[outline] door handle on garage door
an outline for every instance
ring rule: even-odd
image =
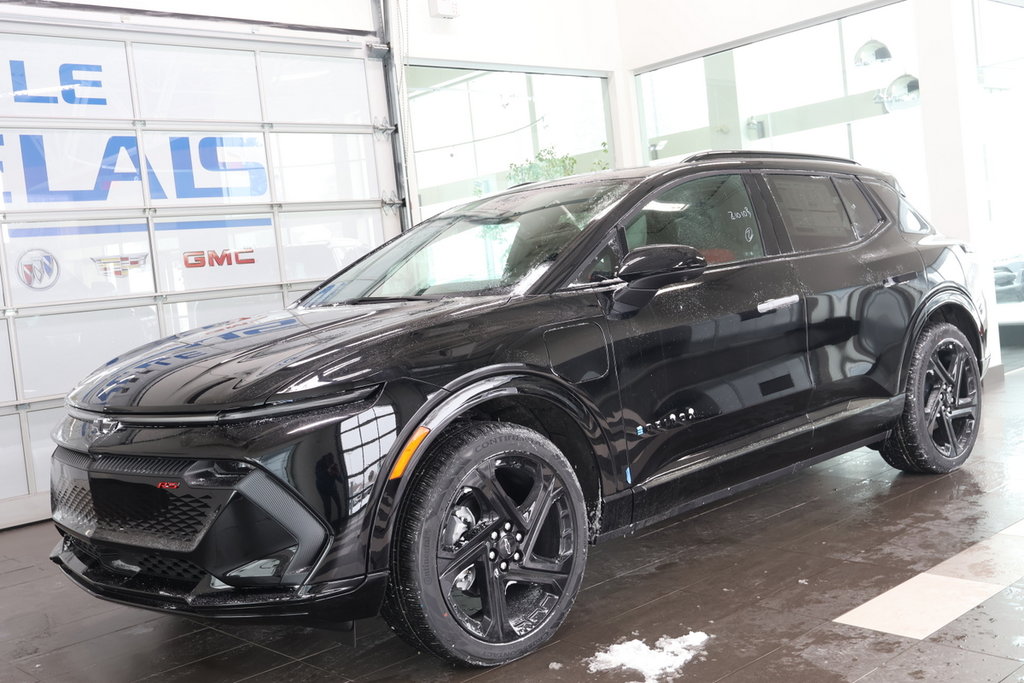
[[[784,308],[796,304],[799,300],[799,296],[795,294],[789,296],[768,300],[758,304],[756,309],[760,313],[766,313]]]

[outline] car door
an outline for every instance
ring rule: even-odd
[[[798,278],[807,291],[808,355],[813,386],[810,415],[820,423],[814,439],[814,451],[821,453],[861,437],[867,438],[900,406],[890,400],[898,390],[898,369],[911,316],[924,291],[923,264],[919,254],[900,234],[882,209],[868,198],[856,180],[846,175],[766,174],[765,181],[779,222],[786,228],[781,238],[783,250],[791,250]]]
[[[683,498],[697,498],[718,486],[728,486],[728,476],[697,480],[682,475],[729,458],[740,440],[786,422],[803,423],[811,384],[807,368],[803,295],[798,278],[790,263],[778,257],[776,239],[747,173],[704,175],[674,182],[650,195],[620,221],[608,245],[577,277],[580,286],[610,277],[615,253],[655,244],[685,244],[701,251],[710,264],[702,275],[693,281],[659,290],[648,303],[635,311],[611,315],[604,321],[611,344],[621,393],[624,434],[630,462],[629,479],[649,494],[635,498],[634,520],[655,514]],[[737,480],[749,477],[736,472]]]

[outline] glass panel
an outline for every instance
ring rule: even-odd
[[[850,243],[856,239],[852,224],[834,187],[829,178],[793,175],[768,175],[768,183],[786,225],[787,230],[796,251],[806,251],[834,247]]]
[[[277,122],[352,124],[369,124],[370,117],[365,70],[363,60],[288,54],[262,53],[260,57],[265,100],[267,108],[266,119]]]
[[[169,119],[253,121],[260,119],[260,106],[254,52],[161,45],[135,44],[133,50],[136,81],[142,118]]]
[[[284,213],[280,214],[281,227],[284,246],[285,277],[289,280],[324,279],[365,254],[383,242],[383,229],[379,210],[351,211]]]
[[[625,229],[628,249],[655,244],[674,244],[695,247],[706,259],[709,264],[730,262],[764,256],[760,233],[750,200],[741,177],[733,175],[702,178],[681,184],[662,193],[645,205],[640,213]]]
[[[154,292],[154,283],[147,224],[145,220],[123,221],[68,221],[35,224],[19,223],[4,224],[3,237],[7,255],[7,272],[12,276],[9,285],[14,305],[29,305],[60,301],[98,299]]]
[[[599,253],[590,264],[585,267],[575,281],[578,284],[603,282],[614,278],[620,261],[620,256],[616,238],[611,240]]]
[[[923,139],[918,98],[917,38],[910,3],[901,2],[639,75],[638,83],[644,126],[642,150],[647,159],[675,161],[703,149],[747,149],[813,153],[855,158],[866,165],[896,173],[908,191],[921,202],[926,190]]]
[[[1019,365],[1022,354],[1020,325],[1024,325],[1024,231],[1021,227],[1020,211],[1017,199],[1020,193],[1020,161],[1024,152],[1024,139],[1017,133],[1024,104],[1024,21],[1024,8],[1012,4],[990,0],[979,0],[975,3],[979,78],[978,99],[971,110],[978,112],[978,134],[983,147],[981,151],[986,168],[984,187],[987,211],[982,213],[989,223],[979,232],[990,234],[989,250],[992,255],[996,304],[993,316],[1002,329],[1003,358],[1008,371]],[[913,195],[915,205],[921,204]]]
[[[603,78],[427,67],[406,67],[411,124],[420,198],[420,216],[427,217],[476,197],[492,193],[523,182],[554,178],[611,166]]]
[[[138,143],[133,131],[0,129],[0,150],[2,205],[9,209],[44,211],[59,209],[110,208],[142,205],[142,191]]]
[[[842,178],[832,178],[848,214],[853,223],[853,227],[856,234],[861,237],[869,233],[877,227],[880,221],[878,216],[868,200],[866,199],[858,185],[853,180]]]
[[[170,333],[176,334],[192,329],[239,318],[253,316],[263,313],[280,310],[284,307],[281,294],[266,294],[220,299],[215,299],[169,304],[164,307]]]
[[[78,381],[117,354],[159,338],[159,330],[156,309],[153,305],[100,311],[37,316],[16,319],[15,326],[20,356],[20,367],[24,385],[24,399],[31,399],[64,394]]]
[[[279,200],[291,202],[308,201],[336,201],[380,198],[373,152],[372,136],[366,135],[290,133],[270,136],[275,165],[275,178]]]
[[[17,415],[0,416],[0,470],[3,474],[0,478],[0,500],[11,497],[29,494],[25,466],[25,459],[22,446],[22,438],[20,421]]]
[[[233,204],[269,201],[270,197],[263,134],[251,133],[145,132],[144,136],[145,154],[153,170],[148,174],[150,200],[156,205],[173,204]]]
[[[161,291],[178,291],[280,282],[275,236],[271,216],[223,216],[207,219],[185,218],[155,221],[157,251],[159,255],[159,280]]]
[[[47,409],[28,413],[29,433],[36,483],[36,491],[48,491],[50,479],[50,461],[55,445],[50,436],[53,429],[64,419],[66,412],[63,408]]]
[[[8,326],[6,325],[0,325],[0,402],[11,402],[16,400],[16,394],[13,373],[13,362],[10,344]]]
[[[0,62],[11,77],[0,81],[0,116],[19,117],[36,117],[129,119],[133,116],[124,43],[118,42],[4,34],[0,47]]]

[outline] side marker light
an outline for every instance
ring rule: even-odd
[[[420,425],[414,432],[411,438],[407,441],[389,475],[389,480],[398,479],[403,475],[407,466],[415,452],[429,433],[429,429]]]

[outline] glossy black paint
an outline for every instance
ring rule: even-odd
[[[246,601],[236,590],[173,601],[97,581],[66,546],[53,557],[78,583],[102,597],[154,608],[256,616],[315,613],[309,605],[338,598],[338,620],[364,616],[379,605],[393,530],[410,477],[387,477],[400,451],[419,426],[431,430],[407,467],[413,471],[445,428],[461,420],[479,418],[515,421],[547,434],[569,458],[585,491],[593,539],[615,535],[884,436],[899,415],[907,355],[917,332],[935,316],[960,322],[984,366],[986,309],[969,256],[955,241],[901,231],[897,207],[873,188],[892,183],[888,176],[842,161],[747,153],[706,156],[676,167],[608,172],[634,187],[576,238],[524,294],[411,301],[376,301],[320,308],[303,307],[183,333],[120,356],[81,382],[68,397],[81,419],[68,418],[60,437],[64,446],[98,461],[116,456],[243,460],[280,485],[290,501],[315,518],[329,541],[302,579],[279,577],[265,600]],[[616,236],[637,207],[666,186],[714,174],[742,175],[762,234],[765,256],[742,262],[707,264],[700,255],[679,245],[635,250],[620,263],[620,279],[574,284],[578,271]],[[852,245],[793,254],[786,227],[762,176],[768,173],[807,173],[863,180],[880,221],[876,229]],[[213,559],[198,549],[181,554],[224,580],[232,565],[281,543],[261,541]],[[242,420],[233,412],[268,408],[284,411]]]

